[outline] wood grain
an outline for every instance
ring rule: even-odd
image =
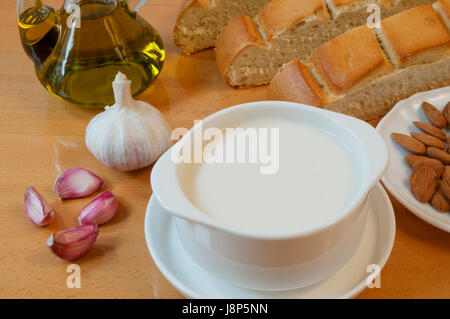
[[[148,252],[144,237],[144,214],[151,192],[149,184],[149,168],[130,173],[116,172],[106,168],[92,157],[84,145],[84,130],[89,121],[98,111],[88,110],[57,100],[41,87],[35,75],[32,63],[25,55],[20,44],[16,22],[15,1],[1,1],[0,37],[2,41],[0,56],[0,175],[0,199],[2,206],[0,217],[0,298],[181,298],[180,294],[170,285],[155,266]],[[173,127],[192,127],[194,119],[201,119],[216,111],[235,104],[265,99],[266,87],[242,90],[233,90],[226,87],[216,68],[213,51],[209,50],[187,57],[180,55],[180,50],[173,45],[171,33],[180,1],[152,0],[140,12],[160,33],[167,49],[167,59],[162,73],[154,85],[139,97],[160,109]],[[396,213],[397,233],[393,252],[381,276],[381,289],[365,289],[359,298],[450,298],[450,235],[421,221],[392,198]],[[120,211],[111,223],[101,227],[98,241],[89,253],[77,262],[82,269],[82,289],[70,289],[66,287],[66,268],[69,263],[54,257],[44,243],[50,233],[76,225],[76,216],[89,199],[58,202],[51,187],[59,171],[73,167],[83,167],[92,170],[105,179],[107,188],[112,190],[120,200]],[[24,214],[23,195],[26,187],[31,185],[39,190],[56,210],[57,218],[48,228],[38,228],[29,222]],[[61,5],[61,0],[48,3]]]

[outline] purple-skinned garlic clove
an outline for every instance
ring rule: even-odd
[[[99,225],[104,224],[111,220],[115,215],[117,211],[118,207],[118,203],[117,199],[114,194],[109,191],[104,191],[93,199],[88,205],[84,207],[79,216],[79,220],[80,224],[84,225],[95,224]]]
[[[32,187],[28,187],[25,193],[24,198],[25,208],[27,216],[35,225],[40,226],[45,226],[51,223],[55,217],[55,213],[53,209],[49,206],[44,198]]]
[[[86,254],[94,244],[97,238],[99,231],[97,225],[83,225],[79,226],[52,234],[47,240],[47,244],[52,252],[62,259],[70,261],[77,259]]]
[[[55,184],[54,188],[57,195],[60,199],[65,199],[78,198],[85,197],[90,195],[99,189],[103,184],[103,180],[93,173],[85,169],[79,168],[73,168],[66,171],[57,178]]]

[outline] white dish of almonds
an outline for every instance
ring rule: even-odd
[[[390,157],[388,167],[382,181],[392,195],[404,205],[408,209],[417,216],[428,223],[445,231],[450,232],[450,212],[441,213],[428,203],[422,203],[415,198],[410,189],[409,180],[411,169],[406,163],[404,159],[405,155],[412,154],[395,142],[390,135],[393,133],[400,133],[408,135],[412,132],[422,132],[414,126],[413,121],[421,121],[430,123],[423,112],[421,105],[424,101],[432,104],[441,111],[450,100],[450,86],[420,93],[419,93],[397,103],[394,107],[380,122],[376,128],[386,143]],[[450,134],[449,129],[442,129],[446,134]]]

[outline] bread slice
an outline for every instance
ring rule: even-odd
[[[215,46],[216,40],[222,28],[225,26],[229,19],[238,13],[242,13],[252,17],[257,14],[259,10],[268,0],[185,0],[182,6],[175,25],[173,33],[173,37],[175,44],[181,48],[184,54],[191,54]]]
[[[287,100],[321,107],[367,120],[377,118],[383,115],[397,102],[417,92],[450,85],[450,33],[431,4],[409,9],[381,21],[381,29],[375,32],[366,26],[362,26],[347,32],[325,43],[313,52],[309,58],[302,62],[297,60],[284,65],[269,84],[268,98],[274,100]],[[450,0],[440,0],[440,3],[449,3]],[[373,41],[377,34],[379,42]]]
[[[397,67],[401,67],[411,64],[419,64],[431,60],[435,60],[450,49],[450,44],[448,41],[449,35],[446,27],[441,22],[439,17],[433,9],[431,5],[419,6],[403,12],[381,21],[381,30],[379,30],[379,37],[391,60]],[[415,21],[415,24],[411,24],[410,21]]]
[[[380,7],[381,17],[388,17],[416,4],[432,4],[433,0],[305,0],[272,0],[261,8],[260,12],[252,20],[240,14],[230,20],[220,34],[216,44],[216,59],[220,70],[227,84],[234,88],[250,87],[267,84],[282,65],[296,59],[305,59],[318,47],[326,41],[355,27],[366,23],[368,17],[367,6],[374,3]],[[253,27],[248,29],[255,29],[259,31],[258,40],[251,36],[238,36],[243,42],[239,43],[233,39],[234,46],[230,45],[230,37],[236,37],[236,33],[243,19],[247,24],[254,23]],[[259,45],[263,42],[264,46]]]
[[[332,93],[337,95],[346,93],[350,90],[363,85],[371,81],[375,78],[392,70],[391,66],[379,45],[376,37],[372,31],[366,24],[355,28],[324,43],[312,53],[311,60],[316,72],[326,83],[326,85]]]

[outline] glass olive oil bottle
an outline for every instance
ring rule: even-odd
[[[25,1],[23,5],[19,7],[19,28],[21,40],[25,51],[35,64],[37,76],[44,87],[57,97],[88,107],[101,107],[114,104],[112,82],[118,71],[123,72],[132,82],[132,94],[136,95],[152,84],[162,69],[165,54],[162,41],[154,28],[128,7],[127,1],[113,0],[67,0],[62,10],[56,10],[44,5],[39,0]]]

